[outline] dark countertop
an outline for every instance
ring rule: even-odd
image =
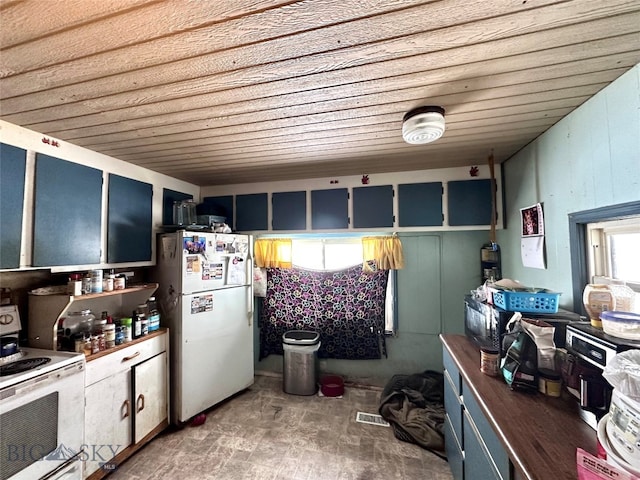
[[[516,478],[520,477],[532,480],[545,480],[551,478],[555,480],[577,478],[576,461],[576,448],[579,447],[595,456],[597,449],[597,433],[579,418],[579,404],[565,390],[560,398],[549,397],[539,393],[535,394],[511,390],[501,377],[493,377],[483,374],[480,370],[480,353],[476,345],[463,335],[441,334],[441,341],[456,363],[464,380],[471,390],[486,417],[504,446],[516,471]]]

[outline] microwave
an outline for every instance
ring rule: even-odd
[[[491,348],[497,350],[502,358],[506,353],[503,348],[503,338],[505,334],[507,325],[513,316],[515,312],[505,310],[474,298],[470,295],[466,295],[464,301],[464,325],[465,335],[472,340],[481,348]],[[560,308],[557,313],[552,314],[546,313],[523,313],[523,318],[542,320],[554,326],[554,343],[557,348],[564,348],[566,343],[566,326],[570,323],[580,321],[580,315]]]

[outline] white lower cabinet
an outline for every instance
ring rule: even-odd
[[[94,359],[88,358],[85,391],[85,435],[84,478],[99,479],[116,469],[118,465],[168,425],[168,332],[165,331]]]
[[[108,462],[125,449],[131,442],[132,423],[131,418],[132,411],[131,400],[131,372],[125,371],[111,376],[85,388],[85,443],[87,451],[87,459],[84,472],[85,478],[94,472],[102,468],[108,469]]]
[[[135,401],[134,410],[134,443],[139,443],[160,424],[167,419],[167,354],[164,352],[152,358],[133,367],[133,389]]]

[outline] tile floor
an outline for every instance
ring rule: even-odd
[[[186,426],[181,429],[170,428],[133,456],[109,476],[107,480],[135,480],[158,479],[204,480],[208,479],[331,480],[423,479],[448,480],[452,478],[447,462],[420,447],[396,440],[391,428],[355,422],[356,412],[377,413],[380,390],[346,387],[343,398],[329,398],[317,396],[296,396],[282,393],[282,379],[257,375],[255,383],[250,389],[211,409],[204,424],[196,427]]]

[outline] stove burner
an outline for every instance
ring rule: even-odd
[[[14,362],[3,365],[0,365],[0,377],[7,376],[15,374],[20,373],[33,369],[50,362],[52,358],[42,357],[18,360]]]

